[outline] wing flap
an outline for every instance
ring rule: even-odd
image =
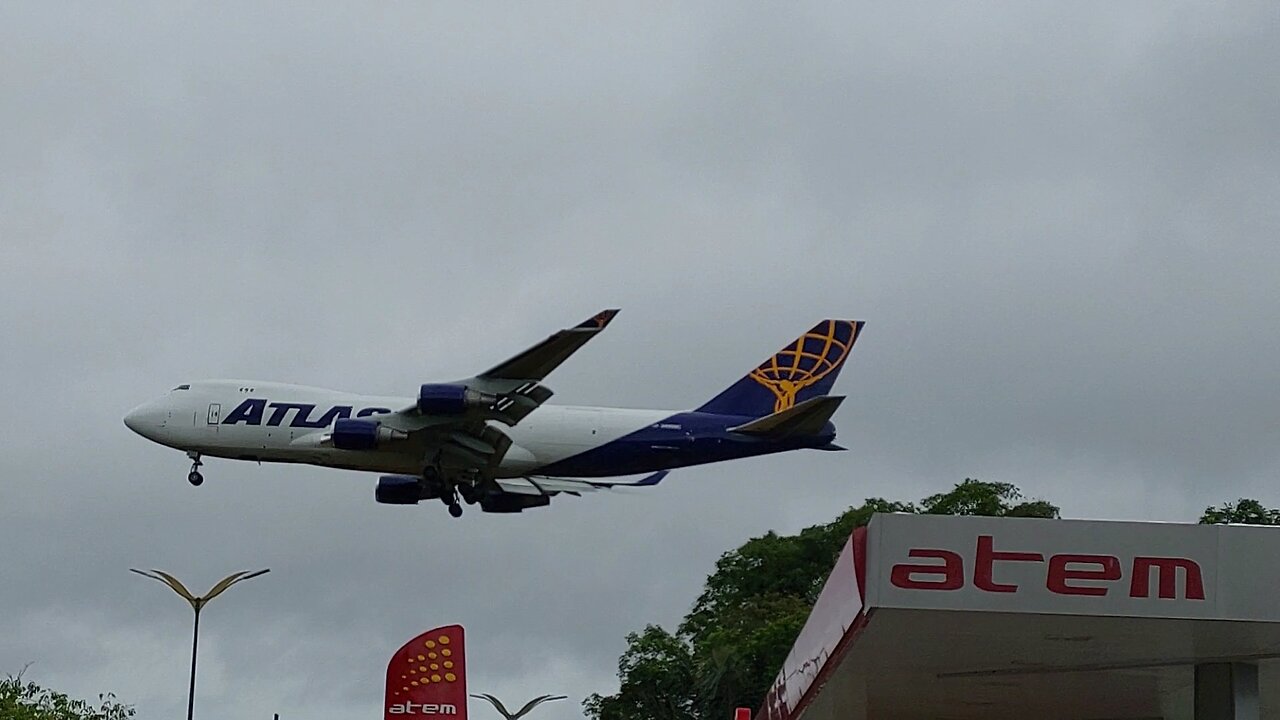
[[[554,392],[545,386],[535,382],[530,382],[522,385],[510,392],[501,395],[493,408],[497,420],[509,425],[515,425],[552,396]]]
[[[844,399],[844,396],[819,396],[802,402],[792,407],[730,429],[730,431],[746,434],[773,437],[781,437],[819,434]]]

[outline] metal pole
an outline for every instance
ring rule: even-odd
[[[218,582],[202,597],[194,596],[176,577],[157,570],[146,572],[132,568],[132,572],[164,584],[187,601],[194,611],[195,617],[194,621],[191,668],[187,720],[193,720],[193,713],[198,645],[200,612],[203,606],[236,583],[266,574],[269,569],[252,572],[245,571],[232,574]]]
[[[200,609],[198,605],[195,606],[195,617],[191,666],[189,697],[187,715],[187,720],[193,720],[193,713],[194,697],[196,677],[196,670]]]

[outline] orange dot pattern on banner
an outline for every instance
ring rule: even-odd
[[[407,673],[400,676],[402,680],[409,680],[408,684],[403,686],[394,694],[410,693],[413,688],[424,688],[439,684],[447,684],[457,682],[459,678],[455,672],[451,672],[455,667],[454,661],[449,659],[453,653],[447,646],[451,644],[451,637],[442,634],[421,643],[426,652],[425,656],[419,652],[407,652],[403,660]],[[439,674],[442,665],[447,672]],[[441,657],[446,659],[436,663]]]

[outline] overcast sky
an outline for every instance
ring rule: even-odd
[[[583,696],[612,689],[626,632],[681,618],[719,554],[751,536],[824,522],[869,496],[916,500],[969,476],[1012,482],[1075,517],[1193,521],[1205,506],[1246,495],[1280,506],[1280,201],[1280,28],[1275,3],[691,3],[179,3],[15,3],[0,7],[0,369],[7,408],[0,422],[0,668],[84,697],[113,690],[149,720],[179,717],[185,705],[190,613],[177,598],[126,569],[161,567],[202,590],[230,571],[270,566],[272,574],[235,588],[205,612],[197,713],[204,720],[378,718],[385,662],[402,641],[431,626],[461,621],[469,630],[471,689],[519,702],[546,691],[571,695],[543,717],[578,718]],[[403,509],[373,503],[373,475],[209,460],[201,489],[188,486],[184,456],[136,437],[119,420],[129,409],[183,381],[238,376],[411,396],[419,383],[470,375],[596,310],[624,308],[606,332],[549,378],[556,402],[677,408],[698,405],[822,317],[868,321],[836,390],[850,397],[835,419],[850,453],[798,453],[680,471],[648,492],[567,499],[521,516],[447,515],[439,503]]]

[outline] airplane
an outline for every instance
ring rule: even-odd
[[[483,512],[512,513],[548,505],[555,495],[655,485],[675,468],[801,449],[839,450],[831,417],[844,398],[828,395],[863,326],[863,321],[824,320],[719,394],[695,409],[682,411],[544,405],[553,393],[542,380],[610,323],[619,310],[609,308],[576,326],[558,331],[540,343],[476,376],[451,382],[421,384],[415,398],[368,396],[290,384],[239,380],[212,380],[182,384],[125,415],[124,425],[150,441],[186,452],[192,463],[188,481],[201,486],[203,456],[260,462],[293,463],[382,473],[374,492],[377,503],[407,506],[431,499],[441,500],[454,518],[462,515],[462,502],[479,505]],[[635,482],[617,478],[648,474]]]

